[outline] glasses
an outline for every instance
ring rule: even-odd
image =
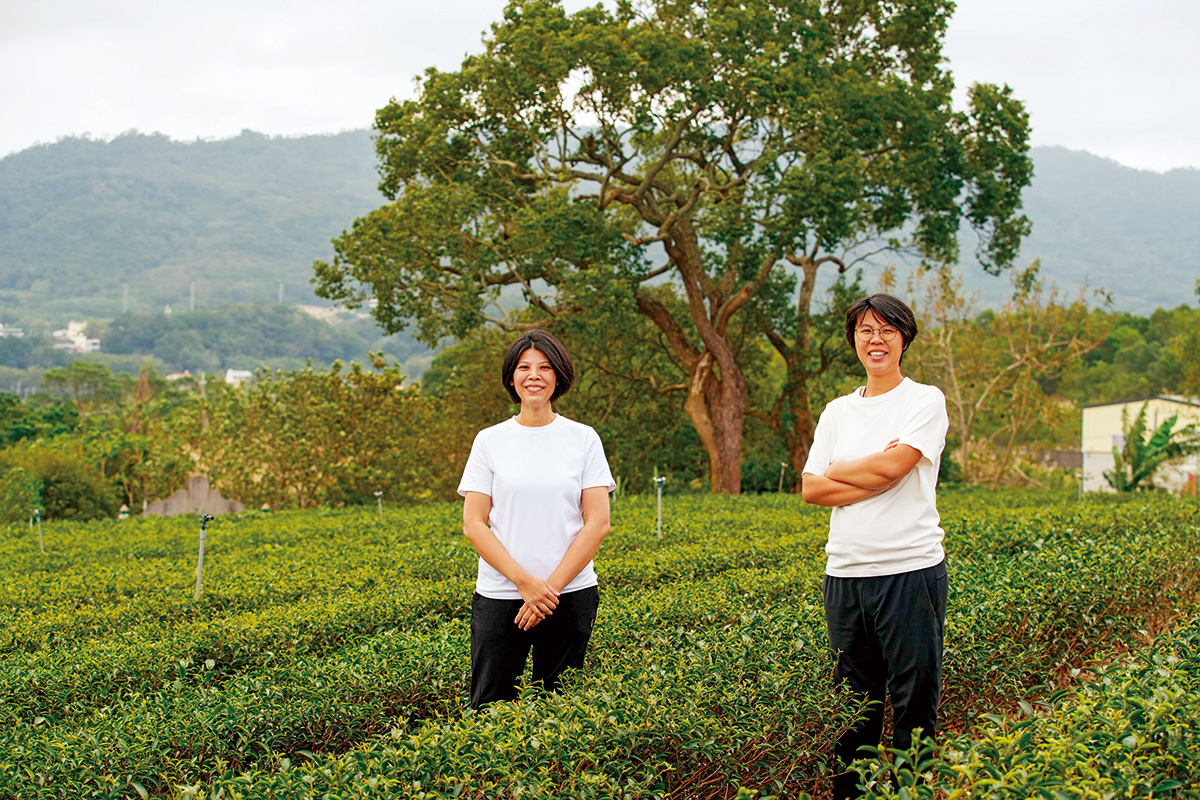
[[[874,328],[866,326],[856,328],[856,335],[859,340],[864,341],[868,341],[877,335],[884,341],[890,341],[894,339],[898,332],[897,328],[890,326],[884,326],[880,328]]]

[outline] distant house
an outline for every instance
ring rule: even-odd
[[[1133,421],[1143,405],[1147,405],[1146,424],[1148,430],[1154,430],[1171,415],[1178,415],[1177,427],[1191,423],[1200,424],[1200,403],[1180,396],[1162,395],[1151,397],[1084,406],[1082,421],[1083,491],[1113,491],[1102,473],[1114,467],[1113,447],[1123,448],[1125,420]],[[1163,465],[1154,476],[1154,484],[1176,493],[1196,494],[1197,478],[1200,473],[1200,455],[1194,455],[1180,462]]]
[[[88,338],[86,334],[87,322],[69,321],[66,329],[55,330],[51,336],[54,348],[67,350],[76,353],[86,353],[99,351],[102,343],[96,338]]]
[[[22,328],[14,326],[4,325],[0,325],[0,338],[7,338],[9,337],[20,338],[24,336],[24,332]]]
[[[227,369],[225,375],[225,383],[234,386],[239,386],[253,379],[253,372],[246,370],[241,370]]]

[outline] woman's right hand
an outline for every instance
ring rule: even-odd
[[[558,604],[559,592],[544,579],[529,576],[527,580],[521,582],[517,586],[524,602],[514,621],[523,630],[527,631],[551,614]]]

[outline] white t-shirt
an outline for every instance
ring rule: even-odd
[[[582,528],[581,497],[583,489],[602,486],[611,491],[615,486],[598,434],[590,427],[557,414],[550,424],[537,427],[521,426],[514,417],[477,433],[457,492],[464,497],[469,490],[489,495],[492,501],[488,524],[506,550],[528,572],[544,579],[549,578]],[[496,599],[521,599],[518,587],[480,557],[478,564],[476,591],[485,597]],[[591,561],[563,591],[570,592],[598,585],[593,565]]]
[[[831,509],[830,532],[827,548],[827,574],[836,577],[869,577],[899,574],[938,565],[944,558],[943,535],[936,506],[935,489],[948,423],[944,394],[939,389],[906,379],[886,394],[864,398],[858,391],[831,401],[820,417],[804,472],[823,476],[830,465],[880,452],[893,438],[918,450],[922,456],[918,463],[894,488],[868,499]]]

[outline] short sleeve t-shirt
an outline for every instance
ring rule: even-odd
[[[583,489],[603,486],[610,492],[615,486],[599,437],[591,427],[557,415],[551,423],[537,427],[520,426],[515,417],[477,433],[458,491],[462,497],[469,491],[490,495],[492,503],[488,524],[508,553],[528,572],[544,579],[552,575],[583,525],[581,498]],[[497,599],[520,599],[518,587],[480,557],[478,564],[476,591],[482,596]],[[597,585],[597,577],[591,561],[563,591],[571,592]]]
[[[899,574],[938,565],[945,558],[942,542],[944,535],[936,507],[935,490],[948,423],[944,394],[936,387],[920,384],[906,378],[895,388],[885,394],[864,398],[858,391],[833,400],[821,414],[804,472],[823,476],[831,464],[860,458],[883,450],[893,438],[918,450],[922,456],[917,465],[892,489],[857,503],[831,508],[830,531],[827,547],[827,574],[836,577],[868,577]]]

